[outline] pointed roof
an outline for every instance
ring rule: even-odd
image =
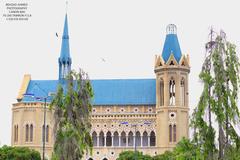
[[[167,34],[165,39],[164,48],[163,46],[162,56],[165,62],[165,64],[168,60],[171,54],[173,54],[175,59],[179,63],[180,60],[182,55],[180,46],[178,41],[177,32],[176,34],[177,30],[176,25],[172,24],[169,24],[167,27]]]
[[[65,16],[64,30],[63,28],[62,42],[61,49],[60,60],[65,61],[71,60],[70,55],[69,40],[68,30],[68,26],[67,13]]]

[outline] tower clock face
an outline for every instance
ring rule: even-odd
[[[175,119],[176,117],[176,113],[174,112],[170,112],[169,115],[169,119]]]

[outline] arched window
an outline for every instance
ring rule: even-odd
[[[117,131],[114,132],[114,136],[113,140],[114,142],[113,141],[113,146],[119,146],[119,135]]]
[[[44,140],[44,138],[46,142],[46,137],[44,137],[45,135],[45,128],[43,124],[42,129],[42,143]]]
[[[156,139],[155,132],[153,130],[150,134],[150,146],[155,146],[156,144]]]
[[[135,141],[136,145],[137,146],[141,146],[141,136],[139,131],[137,131],[135,137],[136,135],[136,143]]]
[[[143,141],[143,146],[148,146],[148,135],[146,131],[145,132],[144,130],[142,139]]]
[[[105,134],[101,131],[99,135],[99,146],[104,146],[105,142],[104,135]]]
[[[176,142],[176,124],[174,124],[173,127],[173,141]]]
[[[27,123],[25,130],[25,141],[28,142],[29,141],[28,137],[29,139],[29,125]]]
[[[120,143],[121,141],[121,146],[126,146],[126,133],[123,131],[121,134],[121,140]]]
[[[164,104],[164,82],[162,78],[160,81],[160,106],[163,106]]]
[[[169,142],[172,142],[172,125],[169,125]]]
[[[183,77],[180,83],[180,95],[181,97],[180,98],[181,106],[184,106],[185,104],[185,83]]]
[[[94,131],[92,134],[93,146],[97,146],[97,133]]]
[[[30,142],[34,141],[33,140],[33,124],[31,124],[30,127]]]
[[[49,125],[47,125],[46,128],[46,142],[49,142]]]
[[[18,125],[14,125],[14,142],[17,142],[18,140]]]
[[[131,130],[128,135],[128,146],[133,146],[133,132]]]
[[[169,83],[169,105],[175,105],[175,81],[172,77]]]
[[[106,146],[112,146],[112,141],[111,132],[108,131],[106,137]]]

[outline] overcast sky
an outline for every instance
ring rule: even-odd
[[[239,47],[240,41],[240,5],[238,0],[230,0],[226,1],[220,0],[201,0],[197,1],[191,0],[117,0],[69,0],[68,11],[71,55],[73,62],[73,69],[83,68],[87,72],[92,79],[134,78],[154,78],[154,59],[156,54],[161,55],[166,33],[166,27],[169,23],[173,23],[177,25],[177,31],[182,53],[190,55],[191,72],[190,75],[190,107],[192,108],[196,106],[202,87],[198,77],[204,57],[204,44],[208,39],[209,30],[212,25],[216,31],[223,29],[227,34],[227,38]],[[56,31],[61,38],[66,9],[64,0],[0,0],[0,70],[1,74],[0,85],[0,145],[6,144],[10,145],[11,141],[11,113],[12,103],[16,103],[16,97],[22,81],[23,75],[27,73],[32,75],[32,79],[58,79],[58,59],[60,52],[61,39],[55,36]],[[32,14],[32,18],[28,21],[6,21],[1,15],[6,12],[5,2],[28,2],[29,6],[27,12]],[[105,62],[101,61],[104,57]]]

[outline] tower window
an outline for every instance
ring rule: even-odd
[[[18,125],[14,125],[14,142],[17,142],[18,140]]]
[[[169,105],[175,105],[175,80],[172,78],[169,83]]]
[[[29,125],[27,123],[25,130],[25,141],[28,142],[29,141],[28,136],[29,138]]]
[[[162,78],[160,81],[160,106],[163,106],[164,104],[164,82]]]
[[[34,141],[33,140],[33,124],[31,124],[30,127],[30,142]]]
[[[172,125],[169,125],[169,142],[172,142]]]
[[[176,142],[176,124],[174,124],[173,129],[173,141]]]
[[[185,83],[183,77],[180,84],[180,97],[181,95],[180,99],[181,105],[184,106],[185,104]]]

